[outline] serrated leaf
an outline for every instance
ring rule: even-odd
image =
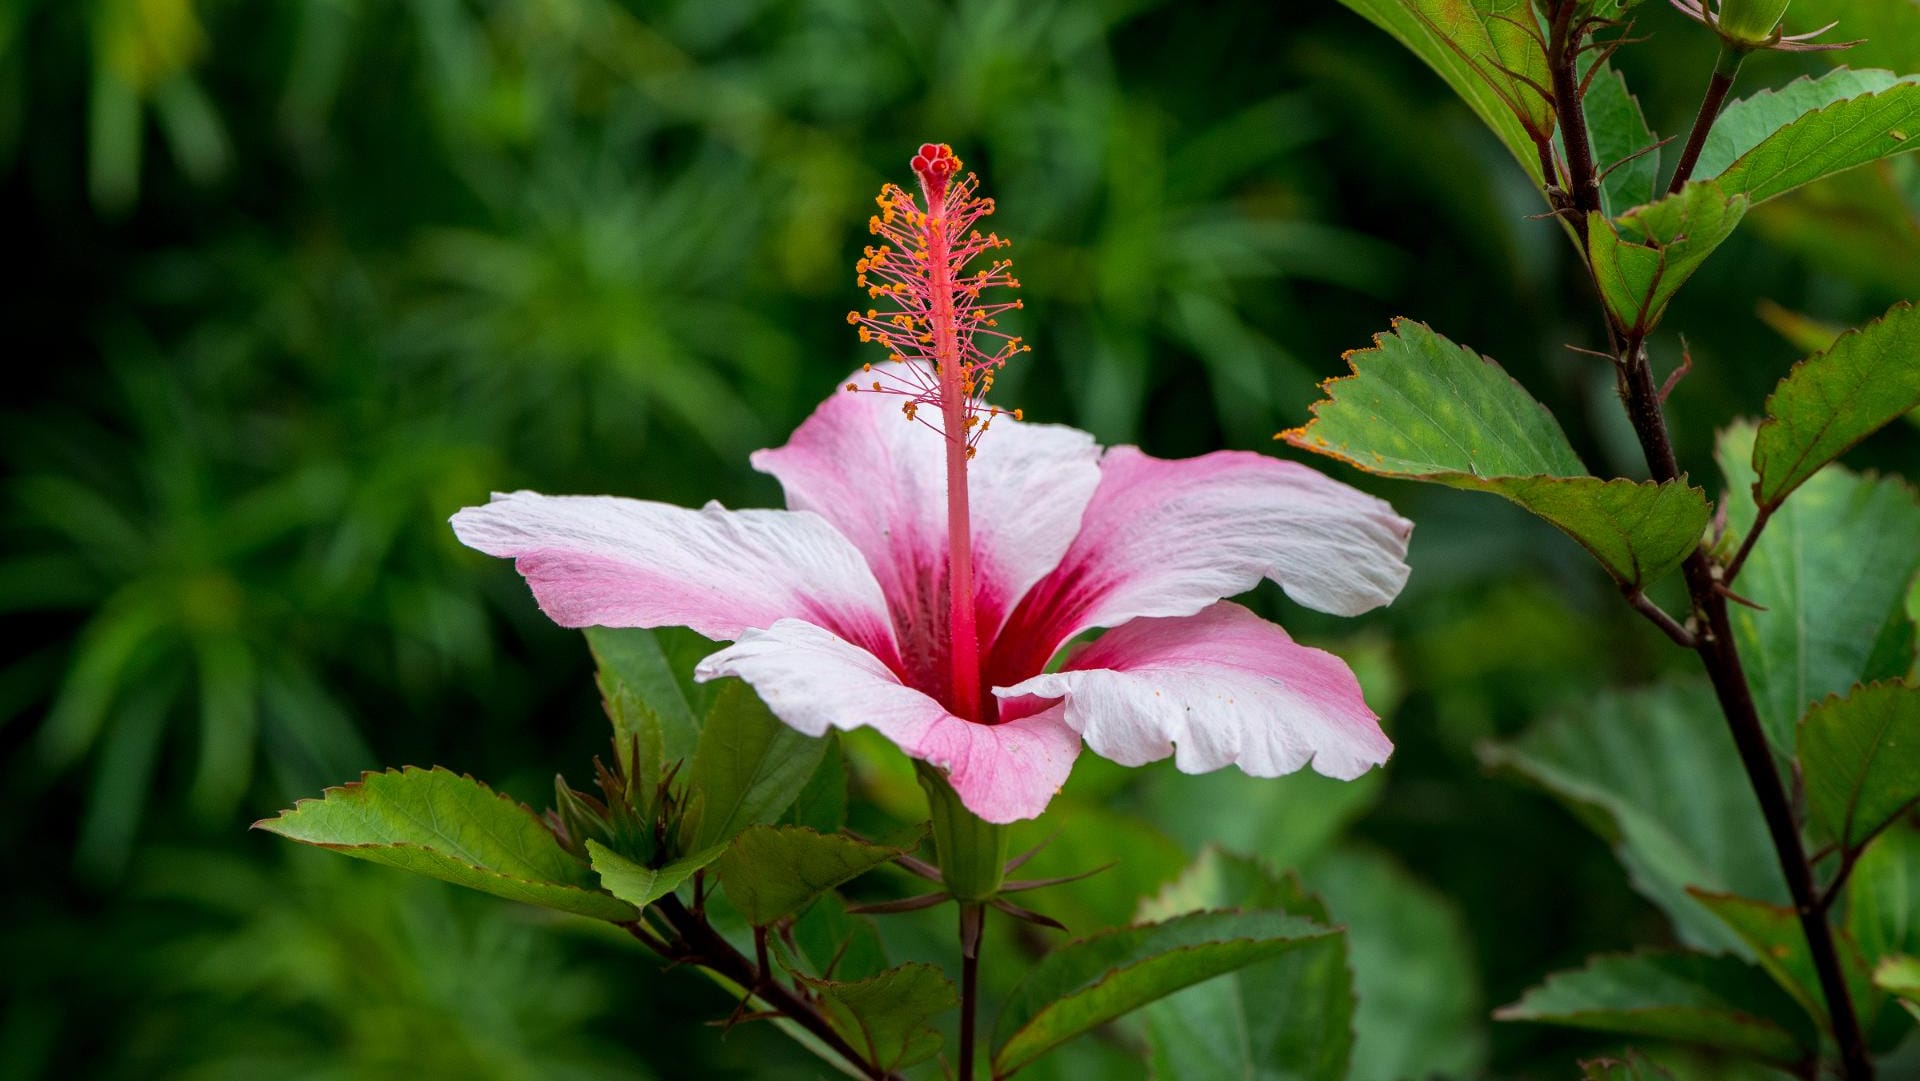
[[[608,892],[638,908],[649,905],[677,889],[698,871],[716,861],[726,850],[725,845],[715,846],[670,862],[658,868],[648,867],[590,839],[586,843],[594,871],[598,873],[601,884]]]
[[[862,980],[847,982],[820,980],[795,974],[806,986],[817,993],[819,1002],[835,1029],[883,1070],[890,1071],[913,1065],[935,1055],[943,1042],[940,1034],[929,1022],[958,1005],[958,996],[953,984],[933,964],[907,963]]]
[[[1785,755],[1795,748],[1797,724],[1805,709],[1817,700],[1849,690],[1856,683],[1905,677],[1913,662],[1914,625],[1901,609],[1920,562],[1920,498],[1898,478],[1870,479],[1830,465],[1810,478],[1774,513],[1733,586],[1761,609],[1736,604],[1729,613],[1753,695],[1773,746]],[[1736,544],[1755,521],[1752,425],[1737,425],[1722,433],[1716,456],[1728,482],[1728,544]]]
[[[1532,131],[1545,138],[1555,124],[1547,102],[1508,72],[1517,72],[1545,87],[1549,82],[1543,47],[1528,38],[1523,27],[1532,24],[1533,14],[1527,0],[1340,0],[1344,4],[1390,34],[1436,72],[1505,145],[1536,185],[1543,183],[1538,154]]]
[[[321,799],[302,800],[293,808],[253,826],[294,840],[369,861],[400,868],[514,900],[611,921],[633,920],[637,913],[625,902],[596,890],[588,869],[566,853],[530,810],[473,779],[438,767],[428,770],[408,766],[401,770],[364,774],[360,781],[327,790]]]
[[[1819,1042],[1810,1016],[1751,964],[1732,957],[1674,951],[1595,957],[1582,970],[1557,973],[1513,1004],[1496,1011],[1496,1019],[1536,1021],[1603,1032],[1684,1042],[1741,1053],[1788,1065],[1818,1053]]]
[[[1193,984],[1267,960],[1339,933],[1302,919],[1271,912],[1213,912],[1183,916],[1162,922],[1118,929],[1055,949],[1034,966],[1008,999],[995,1025],[994,1078],[1006,1078],[1050,1049],[1144,1005]]]
[[[1346,1081],[1353,1050],[1354,994],[1345,934],[1194,986],[1142,1008],[1155,1077],[1166,1079],[1291,1079],[1295,1081]],[[1306,893],[1295,875],[1280,876],[1256,860],[1230,855],[1208,846],[1182,876],[1141,907],[1142,918],[1166,918],[1198,910],[1227,908],[1275,910],[1324,924],[1331,923],[1324,902]]]
[[[820,764],[827,741],[807,736],[781,722],[745,683],[730,680],[717,695],[706,718],[688,774],[688,799],[698,810],[686,819],[692,835],[685,848],[699,851],[729,840],[749,825],[775,821],[792,805]]]
[[[870,870],[899,857],[911,846],[872,844],[844,834],[822,834],[808,827],[755,825],[738,834],[715,864],[715,871],[728,898],[755,927],[764,927],[799,911],[817,897]]]
[[[1858,851],[1882,829],[1920,801],[1920,688],[1892,681],[1855,688],[1844,697],[1828,698],[1809,709],[1799,728],[1798,746],[1808,803],[1815,821],[1847,850]]]
[[[1500,495],[1547,519],[1586,548],[1617,579],[1631,586],[1644,586],[1674,569],[1697,545],[1709,517],[1703,492],[1680,483],[1656,484],[1588,477],[1555,418],[1494,362],[1448,340],[1422,324],[1402,319],[1370,349],[1347,354],[1354,374],[1324,383],[1327,399],[1314,404],[1312,421],[1280,436],[1294,446],[1348,462],[1365,471]]]
[[[692,710],[653,631],[647,629],[590,627],[583,630],[597,664],[597,679],[610,720],[623,744],[635,734],[640,734],[644,745],[657,744],[664,762],[672,763],[693,755],[702,726]]]
[[[1731,894],[1693,890],[1695,897],[1746,941],[1759,965],[1811,1015],[1825,1022],[1828,1010],[1815,965],[1796,911],[1791,907],[1771,904]],[[1834,935],[1851,997],[1866,1018],[1871,1020],[1873,1003],[1866,965],[1856,944],[1841,930]]]
[[[1920,76],[1897,77],[1888,72],[1839,69],[1817,80],[1800,80],[1778,90],[1763,92],[1729,106],[1715,123],[1694,175],[1718,180],[1729,195],[1746,194],[1755,205],[1818,179],[1885,157],[1920,149]]]
[[[1658,324],[1672,296],[1738,225],[1748,206],[1744,196],[1729,195],[1714,181],[1696,181],[1659,201],[1630,210],[1612,222],[1596,212],[1589,216],[1590,253],[1594,274],[1605,302],[1619,326],[1645,333]]]
[[[1572,713],[1538,725],[1510,744],[1486,747],[1482,756],[1492,765],[1508,768],[1555,795],[1614,847],[1635,888],[1669,914],[1682,941],[1698,946],[1747,952],[1746,943],[1686,892],[1689,886],[1785,903],[1788,894],[1758,806],[1712,692],[1702,681],[1687,681],[1634,692],[1602,694]]]
[[[1879,319],[1839,337],[1829,348],[1795,365],[1767,399],[1767,418],[1759,427],[1754,448],[1754,467],[1758,477],[1755,499],[1763,507],[1776,506],[1817,471],[1891,421],[1920,406],[1920,311],[1903,301]]]
[[[1646,152],[1656,141],[1636,98],[1629,90],[1622,74],[1605,64],[1592,80],[1584,100],[1595,162],[1603,175],[1600,186],[1602,211],[1609,218],[1653,200],[1660,161],[1659,152]]]

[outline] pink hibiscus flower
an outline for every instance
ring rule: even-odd
[[[687,509],[644,500],[512,493],[455,514],[452,526],[465,545],[514,560],[544,611],[561,626],[684,627],[731,644],[703,660],[697,678],[741,677],[783,721],[810,735],[870,725],[911,756],[938,768],[968,811],[993,824],[1037,817],[1066,780],[1082,745],[1128,766],[1172,756],[1186,773],[1235,766],[1261,777],[1304,768],[1348,780],[1385,760],[1392,749],[1347,665],[1227,599],[1271,578],[1298,604],[1350,616],[1389,602],[1405,582],[1409,524],[1382,501],[1292,462],[1231,450],[1180,461],[1153,458],[1132,447],[1101,448],[1082,430],[1025,421],[981,402],[995,372],[1024,345],[991,329],[1008,303],[983,303],[982,289],[1012,282],[1005,262],[965,275],[967,261],[1006,242],[971,228],[990,208],[946,147],[925,146],[914,162],[931,212],[889,185],[872,228],[889,242],[861,260],[862,284],[902,310],[849,317],[890,352],[881,372],[865,367],[803,423],[784,447],[756,452],[751,463],[783,484],[788,510]],[[1105,633],[1048,671],[1067,644],[1096,628]],[[974,346],[977,334],[1000,341],[990,353]]]

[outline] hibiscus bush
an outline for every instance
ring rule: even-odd
[[[18,632],[0,670],[9,847],[23,871],[4,901],[0,1075],[314,1078],[940,1077],[1804,1079],[1920,1076],[1920,670],[1920,424],[1919,9],[1901,0],[1354,0],[1316,5],[449,0],[412,4],[25,0],[0,12],[0,157],[34,279],[2,299],[26,357],[0,427],[0,615]]]

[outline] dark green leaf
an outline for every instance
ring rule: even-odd
[[[1733,231],[1747,210],[1747,199],[1737,195],[1730,197],[1713,181],[1696,181],[1674,194],[1632,210],[1611,222],[1597,212],[1589,216],[1590,253],[1594,274],[1606,304],[1620,326],[1645,333],[1658,324],[1672,296]]]
[[[1714,697],[1704,682],[1685,682],[1635,692],[1599,696],[1574,713],[1535,727],[1513,743],[1485,749],[1488,763],[1511,768],[1557,797],[1614,846],[1636,889],[1666,911],[1683,941],[1704,947],[1745,951],[1748,946],[1686,892],[1689,886],[1785,903],[1788,895],[1756,801]]]
[[[1759,479],[1754,499],[1763,507],[1777,506],[1796,488],[1825,465],[1891,421],[1920,406],[1920,309],[1900,302],[1879,319],[1841,336],[1831,347],[1797,364],[1767,400],[1767,419],[1760,425],[1754,447],[1754,467]]]
[[[437,767],[430,770],[409,767],[402,770],[363,774],[361,781],[327,790],[322,799],[303,800],[276,818],[255,823],[255,827],[301,842],[437,878],[510,899],[612,921],[630,920],[637,914],[627,903],[596,890],[588,869],[566,853],[531,811],[474,780]]]
[[[1602,213],[1610,219],[1652,200],[1659,169],[1659,152],[1644,153],[1657,141],[1648,126],[1637,98],[1629,91],[1623,76],[1609,66],[1605,66],[1594,76],[1584,100],[1595,162],[1604,175],[1601,184]]]
[[[1143,1008],[1155,1077],[1173,1079],[1293,1079],[1297,1081],[1346,1081],[1353,1049],[1354,989],[1348,966],[1346,936],[1336,935],[1313,945],[1183,990]],[[1162,919],[1194,911],[1227,908],[1274,910],[1330,924],[1324,903],[1306,893],[1292,874],[1282,878],[1256,860],[1227,855],[1209,846],[1181,878],[1143,905],[1141,918]]]
[[[1920,689],[1900,682],[1857,687],[1844,697],[1828,698],[1809,709],[1800,727],[1798,747],[1805,780],[1808,803],[1815,821],[1848,850],[1859,850],[1883,827],[1920,801]]]
[[[1781,988],[1794,997],[1808,1014],[1824,1020],[1827,1015],[1825,998],[1804,932],[1794,909],[1734,895],[1695,891],[1696,898],[1737,932],[1749,944],[1753,956]],[[1856,944],[1843,932],[1836,933],[1836,945],[1853,1000],[1870,1020],[1872,990],[1865,963]]]
[[[1920,86],[1914,75],[1898,79],[1886,72],[1857,72],[1841,69],[1813,82],[1798,81],[1781,90],[1759,94],[1730,106],[1716,123],[1695,175],[1717,179],[1730,195],[1746,194],[1757,204],[1818,179],[1891,155],[1920,150]],[[1735,161],[1720,168],[1728,150],[1736,151]]]
[[[1846,937],[1856,951],[1862,971],[1871,971],[1891,958],[1920,953],[1920,831],[1903,824],[1884,832],[1868,846],[1848,878],[1844,893]],[[1890,1048],[1911,1032],[1911,1025],[1891,1001],[1884,1002],[1877,1016],[1871,1012],[1871,1001],[1876,995],[1857,995],[1863,1022],[1869,1029],[1869,1044],[1878,1049]]]
[[[1063,946],[1044,957],[1010,996],[995,1026],[994,1078],[1008,1076],[1057,1045],[1185,987],[1306,946],[1338,934],[1306,920],[1270,912],[1221,912],[1196,914],[1112,931]]]
[[[1556,974],[1495,1015],[1497,1019],[1537,1021],[1604,1032],[1690,1043],[1746,1054],[1784,1064],[1793,1063],[1817,1052],[1819,1042],[1810,1016],[1752,965],[1731,957],[1681,952],[1646,952],[1593,958],[1584,969]]]
[[[1662,485],[1588,477],[1555,418],[1495,363],[1436,334],[1425,325],[1402,319],[1370,349],[1347,354],[1354,374],[1324,383],[1327,399],[1315,404],[1309,424],[1281,434],[1291,445],[1345,461],[1365,471],[1498,494],[1547,519],[1585,547],[1621,582],[1640,586],[1673,570],[1697,545],[1708,518],[1704,494],[1679,482]]]
[[[670,862],[658,868],[652,868],[624,856],[591,839],[585,843],[590,853],[593,869],[599,874],[602,887],[617,897],[637,907],[644,907],[674,891],[697,871],[718,859],[726,850],[725,845],[715,846]]]
[[[716,696],[704,724],[688,775],[689,823],[693,838],[684,847],[698,851],[729,840],[749,825],[777,820],[792,805],[813,775],[826,751],[827,741],[804,735],[779,721],[746,684],[731,680]]]
[[[738,834],[714,867],[728,898],[754,926],[763,927],[795,913],[822,894],[901,855],[912,846],[870,844],[844,834],[821,834],[808,827],[755,825]]]
[[[1845,692],[1857,683],[1905,676],[1913,663],[1913,625],[1901,608],[1920,563],[1920,498],[1898,478],[1872,479],[1831,465],[1815,474],[1773,515],[1734,585],[1738,592],[1765,610],[1735,605],[1730,616],[1756,702],[1774,747],[1787,755],[1796,745],[1796,727],[1805,709],[1818,699]],[[1756,479],[1748,463],[1753,459],[1754,428],[1740,424],[1722,434],[1716,458],[1728,480],[1728,544],[1735,543],[1752,527],[1757,511],[1751,496]]]
[[[1551,110],[1544,99],[1509,72],[1517,72],[1543,87],[1549,83],[1543,47],[1523,29],[1534,24],[1531,6],[1524,0],[1342,0],[1342,3],[1386,31],[1432,68],[1496,135],[1537,185],[1542,179],[1534,132],[1544,139],[1553,129]]]
[[[784,820],[791,824],[809,827],[821,833],[834,833],[845,827],[848,803],[848,771],[838,732],[830,731],[822,739],[827,744],[819,765],[795,801]]]
[[[1337,921],[1346,925],[1357,1004],[1352,1074],[1353,1078],[1480,1077],[1486,1074],[1488,1028],[1473,940],[1462,914],[1448,897],[1413,876],[1388,856],[1348,841],[1314,862],[1308,873],[1313,886],[1325,896]]]
[[[820,1003],[834,1026],[850,1043],[864,1051],[872,1062],[889,1071],[918,1063],[936,1054],[943,1040],[929,1022],[957,1005],[958,997],[953,985],[933,964],[909,963],[859,981],[843,982],[798,977],[819,995]]]
[[[589,627],[584,632],[598,667],[597,679],[609,717],[622,744],[638,733],[644,746],[657,746],[665,763],[683,760],[694,753],[702,726],[687,701],[654,632],[646,629]]]

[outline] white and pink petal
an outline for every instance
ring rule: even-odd
[[[698,511],[655,502],[600,496],[553,496],[520,492],[496,495],[490,504],[462,509],[451,520],[461,542],[491,555],[514,558],[544,612],[562,626],[662,627],[684,625],[709,638],[730,639],[789,617],[811,620],[888,657],[895,649],[884,597],[860,553],[825,520],[813,514],[773,510],[729,511],[712,502]]]
[[[1351,779],[1386,760],[1392,748],[1347,664],[1331,654],[1295,643],[1282,628],[1233,603],[1221,601],[1193,616],[1139,619],[1108,632],[1069,660],[1064,670],[1034,677],[994,692],[1008,700],[1028,695],[1062,700],[1064,723],[1081,734],[1095,753],[1132,767],[1172,755],[1181,771],[1198,774],[1234,764],[1253,776],[1279,776],[1309,765],[1330,778]]]
[[[823,628],[797,620],[781,620],[765,631],[748,631],[737,642],[700,662],[695,674],[701,680],[732,676],[751,684],[774,714],[798,730],[817,737],[830,729],[875,728],[910,756],[946,770],[949,783],[969,810],[988,822],[1005,823],[1039,816],[1066,780],[1080,749],[1080,736],[1065,724],[1057,707],[999,725],[976,724],[955,716],[933,698],[905,684],[881,659]]]
[[[864,553],[892,606],[903,642],[944,640],[948,537],[948,511],[944,437],[902,414],[903,397],[866,390],[855,394],[843,390],[824,401],[783,447],[756,452],[752,464],[781,481],[790,509],[812,511],[828,519]],[[1017,599],[1058,563],[1080,529],[1081,515],[1100,482],[1099,449],[1089,434],[1066,426],[1023,423],[1006,414],[994,418],[967,470],[978,613],[982,637],[990,640]],[[882,386],[912,383],[903,375],[886,375],[890,365],[852,377],[862,388],[885,376]]]
[[[1083,515],[1080,532],[1060,563],[1025,596],[1001,637],[991,671],[996,680],[1012,679],[1041,668],[1059,645],[1089,628],[1118,626],[1134,618],[1188,615],[1271,578],[1298,604],[1339,615],[1356,615],[1389,602],[1405,583],[1409,570],[1404,559],[1412,526],[1384,502],[1303,465],[1250,452],[1224,451],[1184,460],[1158,460],[1132,447],[1114,447],[1100,460],[1101,482]]]

